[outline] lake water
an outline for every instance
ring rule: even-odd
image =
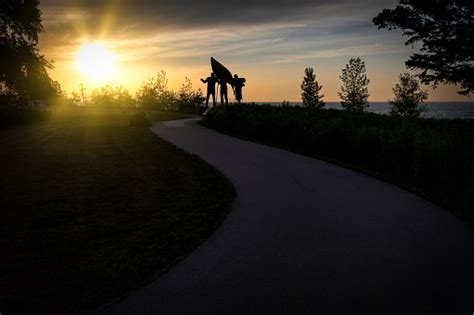
[[[474,119],[474,102],[428,102],[423,104],[425,104],[427,111],[421,114],[422,116],[427,118],[448,119]],[[371,102],[368,111],[380,114],[388,114],[390,111],[390,104],[386,102]],[[326,108],[342,109],[342,108],[339,102],[326,102]],[[290,103],[291,106],[300,106],[303,104],[298,102]],[[274,102],[275,103],[266,103],[277,106],[282,104]]]

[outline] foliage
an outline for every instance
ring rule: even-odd
[[[135,102],[128,91],[128,90],[121,86],[106,85],[106,86],[100,88],[94,89],[91,93],[91,102],[93,106],[106,107],[120,107],[124,108],[129,107],[134,107]]]
[[[37,47],[38,43],[39,35],[43,30],[41,22],[41,12],[38,7],[40,1],[34,0],[27,1],[5,0],[1,2],[0,11],[0,93],[7,96],[9,100],[8,104],[27,106],[33,106],[42,103],[49,103],[56,97],[62,94],[58,82],[51,80],[47,72],[47,68],[52,68],[52,63],[46,60],[39,52]]]
[[[51,112],[49,111],[33,107],[25,107],[11,106],[5,105],[0,111],[0,129],[14,126],[23,125],[45,121],[51,119]],[[0,100],[0,106],[4,103]],[[9,99],[7,102],[9,103]]]
[[[435,87],[440,83],[460,84],[461,88],[459,94],[468,95],[474,92],[474,8],[472,0],[442,0],[432,1],[400,0],[398,5],[393,9],[385,9],[372,20],[379,29],[384,28],[389,30],[398,29],[403,30],[403,35],[409,38],[404,44],[414,46],[417,42],[421,44],[420,53],[414,53],[406,63],[407,67],[414,69],[418,69],[422,71],[419,75],[423,83],[432,83]]]
[[[368,99],[369,95],[368,88],[370,81],[367,77],[366,72],[365,62],[358,58],[351,58],[349,62],[343,70],[340,78],[343,84],[341,87],[341,92],[337,92],[341,99],[341,104],[344,109],[356,112],[362,112],[369,106]]]
[[[168,110],[174,107],[176,101],[176,97],[175,93],[168,88],[168,80],[166,76],[166,72],[162,70],[155,75],[142,82],[141,88],[137,91],[136,96],[138,106],[144,109]]]
[[[139,107],[149,110],[155,110],[176,111],[192,113],[198,113],[202,110],[201,106],[205,99],[201,89],[194,90],[190,79],[186,77],[185,81],[177,92],[175,92],[168,88],[168,80],[166,77],[166,73],[163,69],[155,76],[150,78],[142,83],[141,87],[136,94],[136,99]]]
[[[408,73],[404,73],[399,75],[399,83],[397,83],[393,89],[395,97],[394,99],[389,101],[392,107],[391,110],[391,115],[395,115],[416,117],[420,116],[421,112],[425,110],[423,106],[419,105],[428,98],[428,92],[421,90],[419,81],[414,77]]]
[[[183,112],[191,112],[197,107],[201,106],[204,102],[205,98],[201,89],[193,90],[192,84],[190,78],[186,77],[184,82],[179,90],[177,94],[177,103],[176,101],[177,106],[176,110]]]
[[[435,201],[460,215],[465,216],[474,221],[474,157],[474,121],[421,119],[392,116],[336,110],[318,110],[296,107],[251,106],[242,105],[217,108],[209,112],[204,118],[204,125],[226,132],[247,138],[335,161],[384,178],[397,183]]]
[[[87,97],[85,91],[86,93],[86,89],[84,85],[84,84],[81,83],[79,87],[79,90],[75,91],[72,92],[71,95],[70,99],[71,103],[77,106],[86,106],[88,103]]]
[[[142,109],[138,108],[135,111],[135,113],[131,115],[130,120],[130,125],[133,126],[151,126],[152,123],[151,122],[148,118],[146,114]]]
[[[310,108],[318,108],[318,109],[322,108],[326,105],[321,99],[325,96],[319,94],[323,86],[320,86],[317,81],[313,68],[310,67],[305,69],[305,75],[303,81],[301,85],[303,106]]]

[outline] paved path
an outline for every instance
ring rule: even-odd
[[[223,172],[237,188],[237,198],[233,210],[220,228],[202,245],[178,265],[145,288],[132,293],[106,311],[121,314],[188,314],[337,313],[365,313],[370,311],[386,313],[415,313],[432,312],[448,314],[472,314],[474,310],[474,229],[438,207],[399,188],[355,172],[314,159],[263,145],[252,143],[224,135],[197,125],[195,119],[162,123],[152,128],[155,133],[189,152],[196,154]]]

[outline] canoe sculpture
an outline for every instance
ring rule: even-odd
[[[234,79],[231,72],[223,65],[215,59],[212,57],[210,58],[211,62],[211,66],[212,70],[216,75],[218,79],[221,79],[232,85],[234,85]]]

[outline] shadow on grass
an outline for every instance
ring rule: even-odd
[[[74,313],[95,307],[149,281],[156,273],[192,251],[219,226],[231,208],[235,192],[227,179],[211,166],[157,137],[145,126],[130,126],[130,113],[115,111],[99,111],[91,109],[74,109],[54,114],[49,121],[25,127],[18,127],[0,132],[0,143],[3,152],[0,158],[1,179],[0,252],[0,310],[6,314],[21,313]],[[179,114],[155,113],[155,119],[177,119]]]

